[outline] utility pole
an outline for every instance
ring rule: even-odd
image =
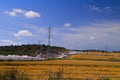
[[[107,46],[105,46],[105,52],[107,52]]]
[[[104,53],[106,56],[106,54],[108,50],[107,51],[108,47],[106,45],[105,47]]]
[[[42,53],[42,46],[41,41],[38,42],[39,48],[39,52],[40,52],[39,54],[41,57]]]

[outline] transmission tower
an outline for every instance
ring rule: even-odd
[[[47,54],[47,59],[49,57],[48,54],[50,53],[50,49],[51,39],[51,27],[49,27],[48,30],[48,41]]]

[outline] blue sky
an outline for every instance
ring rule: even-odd
[[[120,36],[119,38],[120,32],[120,0],[31,0],[27,1],[23,0],[11,0],[13,1],[7,0],[1,0],[0,3],[0,44],[1,46],[6,45],[14,45],[27,44],[31,44],[38,43],[39,40],[43,44],[47,44],[48,31],[48,27],[51,26],[52,29],[51,34],[51,45],[62,46],[69,49],[99,49],[104,50],[105,46],[107,46],[109,51],[110,50],[120,50],[120,44],[119,46],[120,40]]]

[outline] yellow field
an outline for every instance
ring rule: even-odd
[[[110,61],[108,60],[116,61],[120,61],[120,53],[111,53],[113,52],[109,53],[95,52],[86,52],[88,53],[78,54],[72,55],[67,58],[72,59],[82,59],[95,60],[107,60]]]
[[[31,78],[34,80],[47,80],[47,79],[49,75],[54,73],[55,72],[62,71],[63,74],[62,75],[64,78],[68,80],[67,78],[72,78],[72,80],[99,80],[105,77],[109,77],[110,79],[111,80],[120,80],[120,61],[114,61],[109,61],[109,58],[108,58],[104,61],[105,60],[100,61],[96,61],[97,58],[98,60],[98,57],[96,58],[95,54],[94,57],[95,58],[91,57],[89,59],[95,59],[95,60],[54,60],[38,61],[1,61],[0,64],[0,72],[4,71],[5,70],[15,68],[19,70],[20,72],[24,72],[25,73]],[[81,55],[72,55],[74,56],[82,58],[80,57],[83,55],[82,59],[83,58],[87,58],[88,59],[88,56],[90,56],[90,54],[84,55],[83,54]],[[118,55],[115,59],[117,60],[117,59],[119,60],[119,56]],[[99,59],[104,59],[101,57],[99,57]],[[103,57],[105,58],[104,55]],[[108,57],[110,57],[109,55]]]

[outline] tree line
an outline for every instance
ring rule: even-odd
[[[43,43],[43,45],[33,44],[25,44],[23,45],[16,45],[4,46],[0,46],[0,55],[26,55],[33,56],[37,55],[38,52],[43,52],[41,53],[45,54],[49,46],[50,51],[55,52],[65,52],[69,50],[63,47],[53,46],[44,45]]]

